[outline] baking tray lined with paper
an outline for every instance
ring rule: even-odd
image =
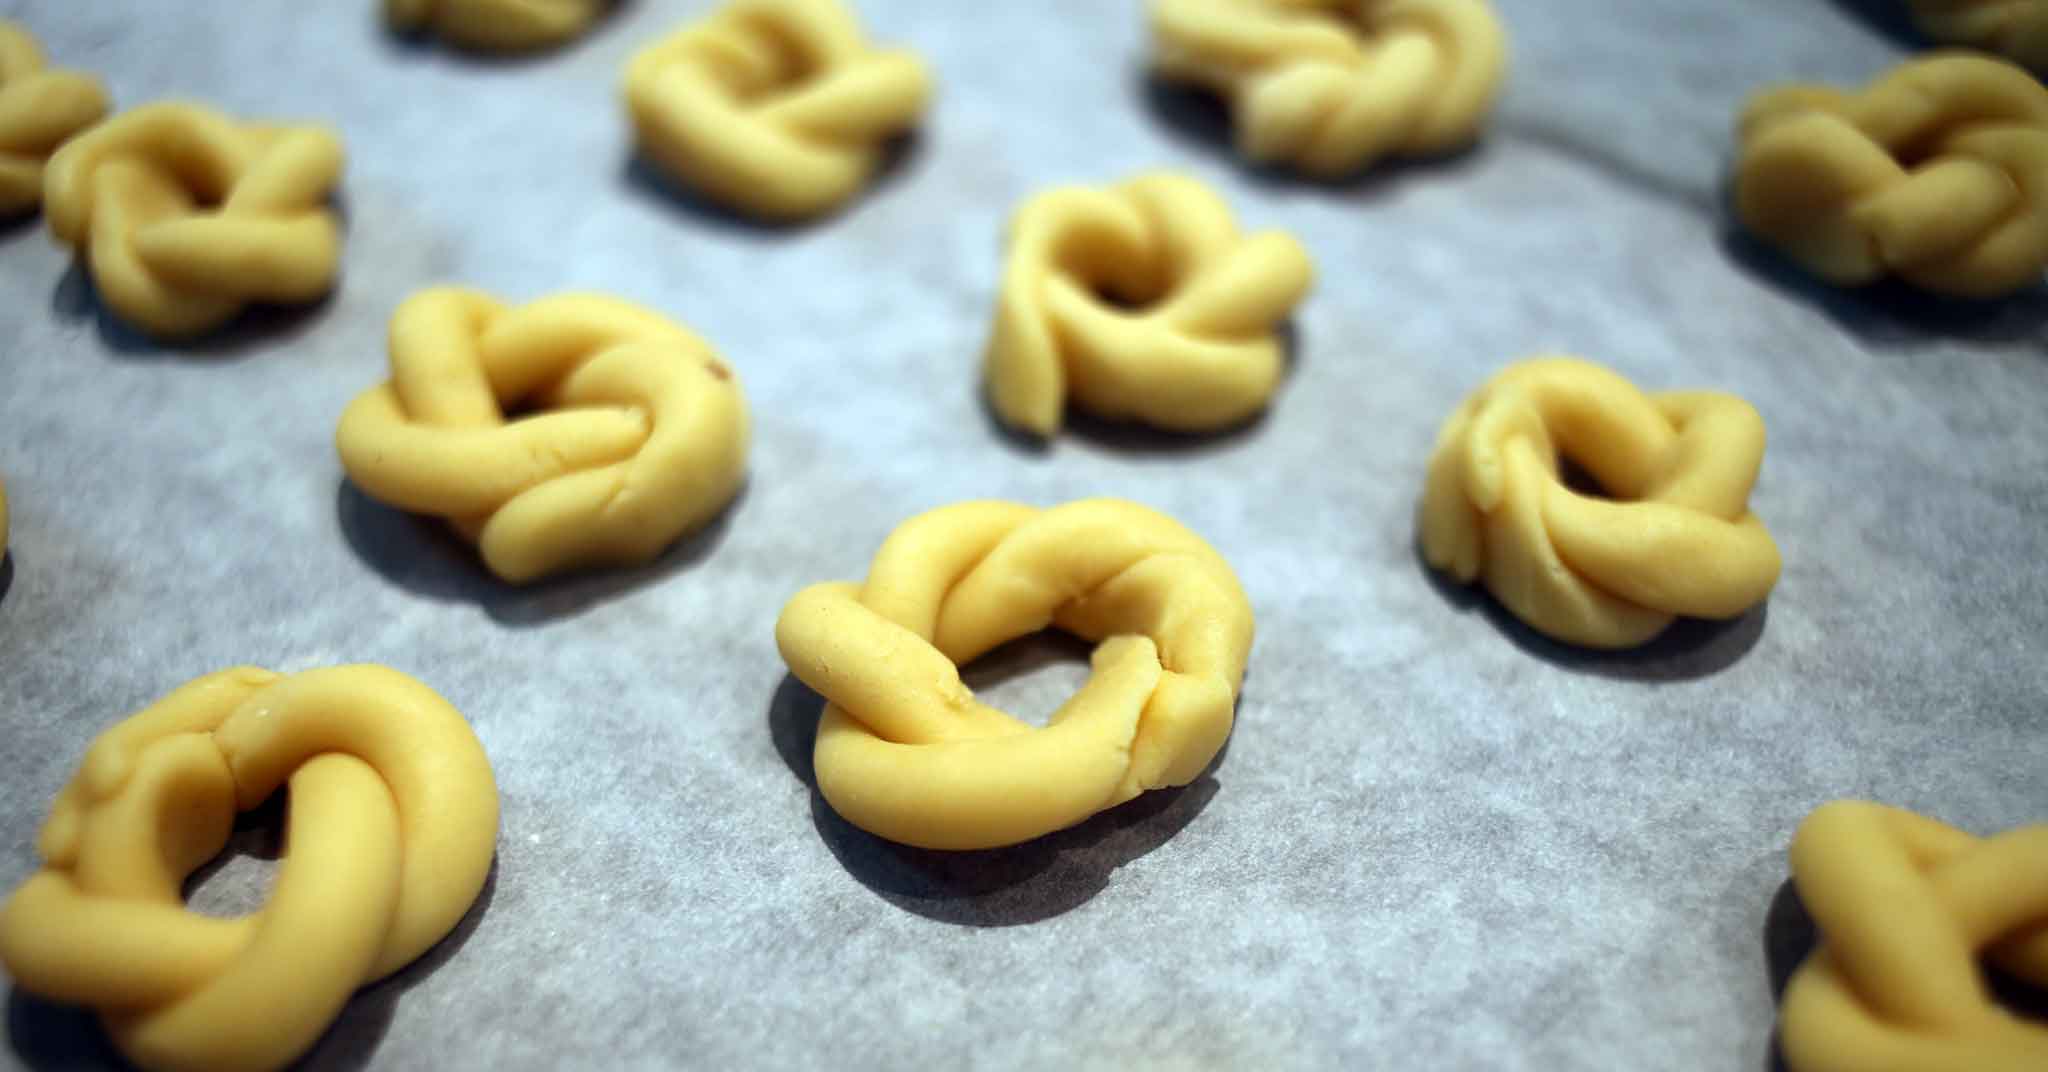
[[[1139,5],[864,0],[870,35],[922,53],[938,88],[921,129],[843,212],[807,226],[755,226],[679,191],[637,160],[618,88],[629,55],[709,4],[636,0],[560,51],[501,61],[388,37],[367,1],[268,11],[241,4],[0,0],[60,64],[101,74],[118,107],[188,96],[241,116],[321,119],[346,142],[340,287],[316,306],[246,319],[191,347],[153,346],[105,315],[90,282],[33,219],[0,237],[0,463],[13,529],[0,576],[0,888],[33,872],[35,830],[93,734],[192,677],[225,667],[384,663],[425,681],[470,719],[503,798],[498,858],[478,905],[423,961],[355,998],[309,1060],[317,1067],[1173,1064],[1177,1066],[1762,1067],[1770,1059],[1780,947],[1799,940],[1784,851],[1796,823],[1823,800],[1867,796],[1984,834],[2043,819],[2048,625],[2048,295],[1963,308],[1892,287],[1832,292],[1732,231],[1724,202],[1736,113],[1752,89],[1790,79],[1859,86],[1914,48],[1868,4],[1500,1],[1513,61],[1499,110],[1473,150],[1324,185],[1242,165],[1214,102],[1149,79]],[[954,501],[997,497],[1044,507],[1094,495],[1130,498],[1176,518],[1219,550],[1248,591],[1258,626],[1229,744],[1203,776],[1017,848],[953,854],[894,846],[842,821],[816,791],[809,753],[821,700],[786,673],[772,635],[783,602],[809,583],[861,578],[880,541],[907,517]],[[448,281],[519,300],[594,289],[660,310],[707,338],[743,382],[755,430],[744,490],[716,521],[646,566],[508,588],[443,526],[378,505],[344,478],[333,435],[348,400],[388,375],[388,319],[409,293]],[[1643,389],[1713,388],[1753,402],[1770,434],[1753,506],[1785,554],[1769,603],[1728,624],[1682,623],[1640,651],[1602,654],[1557,646],[1423,565],[1415,530],[1426,460],[1442,419],[1502,365],[1549,351],[1608,363]],[[1266,413],[1228,434],[1190,438],[1078,419],[1042,447],[1000,433],[978,382],[1012,210],[1053,184],[1104,184],[1160,167],[1188,171],[1221,192],[1241,227],[1295,235],[1318,266]],[[1086,646],[1042,637],[1001,648],[964,675],[987,703],[1042,719],[1086,678]],[[110,1059],[90,1017],[9,989],[5,1062],[42,1069]],[[192,895],[205,912],[254,908],[274,867],[276,815],[256,815]]]

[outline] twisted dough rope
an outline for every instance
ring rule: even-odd
[[[710,16],[644,48],[629,63],[624,82],[625,99],[642,147],[668,173],[731,207],[763,219],[784,220],[814,216],[845,201],[875,171],[887,140],[908,131],[922,114],[932,90],[924,63],[908,51],[875,49],[867,43],[852,13],[837,0],[734,0]]]
[[[437,36],[465,48],[487,51],[526,51],[560,43],[584,33],[608,5],[608,0],[383,0],[387,23],[401,34],[430,30]]]
[[[854,825],[891,840],[934,849],[976,849],[1015,844],[1077,823],[1148,789],[1186,784],[1201,774],[1227,738],[1254,630],[1250,605],[1227,563],[1200,538],[1163,515],[1129,502],[1091,499],[1044,511],[1003,502],[970,502],[932,511],[900,525],[877,553],[865,584],[816,584],[790,599],[776,625],[777,644],[792,673],[827,699],[813,753],[819,790]],[[1091,680],[1041,730],[978,702],[959,678],[958,665],[1049,624],[1096,642]]]
[[[2001,53],[2034,70],[2048,72],[2048,0],[1910,0],[1916,22],[1930,38]]]
[[[512,309],[477,291],[433,287],[402,303],[391,324],[392,379],[360,395],[341,416],[336,442],[348,476],[369,496],[402,509],[446,518],[479,547],[490,570],[512,584],[584,565],[643,563],[720,511],[735,496],[744,473],[749,430],[745,403],[734,373],[701,338],[651,310],[599,295],[563,294]],[[524,403],[545,411],[508,421],[505,410]]]
[[[1481,578],[1495,597],[1534,629],[1565,642],[1600,648],[1624,648],[1647,642],[1679,616],[1729,619],[1765,600],[1779,575],[1780,557],[1772,538],[1746,504],[1763,460],[1766,431],[1752,406],[1729,394],[1693,391],[1646,396],[1612,371],[1579,359],[1552,357],[1513,364],[1475,392],[1443,426],[1431,455],[1420,520],[1424,553],[1429,564],[1465,583]],[[1565,486],[1559,475],[1560,454],[1587,470],[1612,499],[1583,495]]]
[[[355,665],[285,676],[243,667],[199,678],[98,736],[56,801],[37,842],[44,864],[0,908],[0,962],[23,988],[51,999],[96,1007],[116,1046],[139,1066],[152,1069],[268,1069],[285,1065],[315,1043],[356,989],[403,968],[450,932],[481,892],[495,850],[499,799],[487,757],[462,715],[425,685],[388,668]],[[225,847],[237,811],[257,807],[281,785],[290,786],[286,846],[268,903],[253,916],[228,921],[186,911],[181,892],[186,877]]]
[[[223,323],[250,302],[303,303],[317,299],[331,288],[339,261],[339,226],[326,202],[344,167],[340,138],[324,127],[248,124],[190,103],[157,103],[122,113],[65,144],[50,158],[45,181],[45,211],[52,232],[86,259],[102,298],[122,319],[159,338],[188,338]]]
[[[1163,77],[1205,85],[1230,100],[1241,154],[1258,163],[1285,162],[1314,175],[1335,176],[1365,168],[1384,155],[1436,155],[1470,143],[1491,111],[1508,67],[1506,37],[1487,0],[1152,0],[1151,13],[1156,68]]]
[[[2048,264],[2048,91],[2027,72],[2004,61],[1969,54],[1939,54],[1903,63],[1858,94],[1817,86],[1787,86],[1759,93],[1743,111],[1735,179],[1736,209],[1745,227],[1777,246],[1812,273],[1838,285],[1862,285],[1891,273],[1929,290],[1966,297],[1994,297],[2037,284]]]
[[[1105,190],[1066,186],[1033,196],[1017,213],[985,366],[991,402],[1005,424],[1043,437],[1057,432],[1070,389],[1080,405],[1106,418],[1132,416],[1156,426],[1189,431],[1212,430],[1240,422],[1263,408],[1278,384],[1284,357],[1278,327],[1313,285],[1313,264],[1298,241],[1277,231],[1242,236],[1222,199],[1192,178],[1162,173],[1143,176]],[[1102,298],[1105,291],[1127,302],[1151,300],[1151,305],[1131,312]]]
[[[0,219],[32,212],[42,201],[45,160],[56,147],[101,119],[108,109],[107,95],[97,79],[78,72],[46,69],[42,52],[25,27],[11,20],[0,19]]]
[[[1984,839],[1902,810],[1859,800],[1824,804],[1803,822],[1792,843],[1791,866],[1798,893],[1821,931],[1822,942],[1790,978],[1781,1007],[1781,1043],[1788,1066],[1796,1072],[1867,1072],[1876,1068],[1932,1072],[2035,1072],[2048,1066],[2048,1025],[2020,1020],[1994,1002],[1976,961],[1984,953],[2012,974],[2037,986],[2048,986],[2048,825],[2033,825]]]

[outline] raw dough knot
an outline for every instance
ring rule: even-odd
[[[0,908],[0,961],[23,988],[51,999],[95,1007],[116,1045],[137,1064],[150,1069],[269,1069],[284,1065],[313,1045],[357,988],[406,966],[451,931],[480,893],[495,851],[499,801],[488,759],[463,716],[424,684],[383,666],[351,666],[281,676],[249,667],[197,679],[98,736],[56,800],[38,841],[43,864]],[[186,910],[181,889],[188,875],[226,847],[236,813],[254,808],[288,784],[286,847],[267,904],[250,917],[213,919]]]
[[[1747,505],[1764,453],[1766,430],[1752,406],[1731,395],[1696,390],[1647,396],[1612,371],[1582,360],[1554,356],[1511,365],[1470,396],[1443,426],[1430,459],[1421,515],[1422,546],[1428,563],[1466,583],[1480,577],[1499,600],[1532,628],[1562,641],[1607,649],[1645,643],[1679,616],[1729,619],[1764,601],[1778,577],[1781,559],[1769,534]],[[1599,485],[1600,493],[1576,492],[1561,475],[1561,458],[1574,463]]]
[[[1909,0],[1917,23],[1926,34],[1939,40],[2001,53],[2035,70],[2048,72],[2048,0]]]
[[[32,212],[42,201],[45,161],[57,146],[100,120],[108,109],[107,95],[97,79],[79,72],[46,69],[42,52],[26,29],[12,20],[0,19],[0,219]]]
[[[735,0],[708,17],[648,46],[632,59],[625,77],[625,97],[642,146],[655,162],[681,180],[730,207],[761,218],[788,219],[816,215],[847,199],[877,167],[887,142],[915,125],[932,91],[923,61],[907,51],[876,49],[867,42],[851,11],[837,0]]]
[[[518,584],[565,568],[645,562],[720,511],[736,494],[744,473],[750,426],[736,375],[701,338],[652,310],[600,295],[561,294],[513,309],[478,291],[443,286],[414,294],[394,314],[390,335],[392,378],[355,399],[341,417],[336,440],[348,477],[373,498],[410,511],[446,518],[478,546],[488,567],[501,578]]]
[[[970,502],[936,510],[905,522],[882,545],[863,584],[820,584],[798,593],[783,610],[775,634],[791,673],[827,699],[813,752],[818,788],[835,809],[854,825],[895,841],[936,849],[977,849],[1018,843],[1077,823],[1148,789],[1185,784],[1200,776],[1229,734],[1253,632],[1252,610],[1229,565],[1199,537],[1158,512],[1118,500],[1086,500],[1047,510],[1000,502]],[[1091,680],[1040,729],[974,700],[957,668],[1005,642],[1051,626],[1097,642]]]
[[[588,29],[610,0],[384,0],[386,19],[392,28],[405,34],[430,29],[438,36],[464,48],[491,51],[520,51],[550,46],[575,37]]]
[[[2038,283],[2048,262],[2048,90],[2021,68],[1987,56],[1941,53],[1902,64],[1857,94],[1816,86],[1785,86],[1754,96],[1742,116],[1734,193],[1741,222],[1813,273],[1837,285],[1860,285],[1892,273],[1931,291],[1978,298],[1999,296]]]
[[[1278,384],[1285,355],[1280,326],[1313,285],[1313,264],[1299,241],[1278,231],[1241,235],[1222,199],[1191,177],[1150,174],[1106,189],[1063,187],[1035,195],[1018,210],[985,364],[992,404],[1004,423],[1043,437],[1057,431],[1070,392],[1081,406],[1105,418],[1133,417],[1153,425],[1183,431],[1213,430],[1245,420],[1264,407]]]
[[[1912,1069],[1930,1072],[2028,1072],[2048,1067],[2048,1025],[2020,1019],[1995,1001],[1978,966],[1980,955],[2035,986],[2048,986],[2048,825],[2026,826],[1984,840],[1907,811],[1862,801],[1836,801],[1818,808],[1801,824],[1791,847],[1791,871],[1801,899],[1818,927],[1820,943],[1791,977],[1782,999],[1780,1037],[1787,1065],[1795,1072],[1866,1072],[1871,1069]]]
[[[191,103],[157,103],[120,114],[66,143],[49,159],[44,207],[52,232],[86,259],[103,300],[123,319],[154,336],[173,338],[198,334],[224,322],[250,302],[306,303],[327,293],[338,270],[339,228],[327,201],[344,165],[340,139],[325,127],[245,124]]]
[[[1439,154],[1472,142],[1492,109],[1507,68],[1506,36],[1487,0],[1154,0],[1151,9],[1156,67],[1164,77],[1207,85],[1232,101],[1240,151],[1255,162],[1288,163],[1310,174],[1334,176],[1364,168],[1383,156]]]

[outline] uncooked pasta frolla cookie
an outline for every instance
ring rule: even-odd
[[[509,52],[534,50],[559,44],[583,34],[610,4],[612,0],[383,0],[386,21],[400,33],[430,33],[457,46],[482,51]]]
[[[1575,358],[1551,357],[1512,364],[1471,395],[1442,427],[1429,463],[1420,519],[1422,546],[1427,563],[1464,583],[1481,580],[1499,601],[1532,628],[1562,642],[1598,648],[1625,648],[1645,643],[1680,617],[1735,618],[1766,599],[1780,573],[1779,549],[1747,504],[1765,453],[1765,426],[1753,406],[1731,395],[1703,390],[1644,394],[1612,370]],[[1565,477],[1566,462],[1588,475],[1598,490],[1576,489]]]
[[[2039,72],[2048,73],[2048,0],[1908,0],[1918,25],[1929,36],[1940,41],[2000,53]]]
[[[1981,838],[1912,812],[1863,801],[1845,800],[1821,805],[1795,833],[1790,855],[1793,882],[1819,933],[1819,944],[1792,975],[1783,993],[1779,1037],[1790,1072],[2033,1072],[2048,1068],[2048,1024],[2003,1006],[1988,984],[1983,964],[1989,963],[2036,987],[2048,987],[2048,824],[2036,824]]]
[[[1163,78],[1202,85],[1224,96],[1232,108],[1239,151],[1254,162],[1285,165],[1316,176],[1334,177],[1366,168],[1382,157],[1440,155],[1472,142],[1492,110],[1507,68],[1506,36],[1488,0],[1152,0],[1151,9],[1155,69]]]
[[[1285,356],[1282,326],[1314,282],[1312,261],[1299,241],[1279,231],[1241,234],[1222,198],[1192,178],[1159,172],[1107,188],[1061,187],[1035,195],[1015,213],[993,328],[985,356],[985,379],[993,409],[1003,424],[1034,436],[1056,433],[1069,401],[1102,418],[1133,420],[1180,432],[1214,431],[1240,423],[1263,409],[1279,383]]]
[[[1990,56],[1949,52],[1909,60],[1859,92],[1799,84],[1756,94],[1742,114],[1734,182],[1735,208],[1744,226],[1813,274],[1835,285],[1856,286],[1894,275],[1929,291],[1970,298],[1993,298],[2039,284],[2048,265],[2048,89],[2026,71]]]
[[[474,290],[444,287],[418,292],[401,305],[390,326],[391,379],[360,395],[341,416],[336,442],[348,477],[368,496],[408,511],[444,518],[479,547],[485,563],[500,579],[519,584],[568,569],[644,563],[718,513],[736,494],[744,475],[749,433],[747,410],[735,373],[702,339],[660,314],[610,297],[565,293],[514,308]]]
[[[281,1068],[313,1046],[357,989],[402,969],[450,933],[480,895],[495,853],[500,801],[489,761],[465,718],[425,684],[384,666],[345,666],[284,676],[246,666],[199,678],[97,736],[55,802],[35,844],[42,864],[0,907],[0,965],[26,992],[95,1009],[118,1050],[144,1070],[257,1070]],[[185,908],[186,878],[225,848],[237,814],[255,808],[282,788],[288,800],[284,850],[266,905],[245,918],[209,918]]]
[[[819,791],[847,821],[880,837],[925,848],[963,850],[1013,845],[1078,823],[1150,789],[1188,784],[1204,771],[1228,737],[1253,635],[1252,609],[1231,568],[1204,540],[1164,515],[1127,501],[1087,500],[1045,510],[1004,502],[963,502],[912,518],[887,537],[862,583],[825,583],[802,590],[784,607],[776,627],[776,642],[792,674],[826,698],[813,758]],[[1040,729],[977,701],[960,679],[959,668],[1001,644],[1050,626],[1097,643],[1089,682]]]
[[[47,69],[40,48],[25,27],[11,20],[0,19],[0,219],[32,212],[42,201],[45,161],[59,145],[102,118],[109,104],[99,80],[79,72]]]
[[[634,56],[625,75],[624,96],[643,153],[677,180],[735,211],[766,220],[792,220],[820,215],[846,201],[875,171],[889,142],[917,124],[931,93],[931,78],[922,60],[907,51],[879,49],[867,42],[851,10],[839,0],[733,0],[709,16],[651,44]]]
[[[45,176],[44,209],[51,231],[83,259],[106,306],[123,321],[161,340],[193,337],[220,325],[251,303],[305,304],[328,293],[337,275],[341,238],[329,199],[345,165],[341,139],[327,127],[243,122],[191,103],[156,103],[119,114],[65,144],[50,159]]]

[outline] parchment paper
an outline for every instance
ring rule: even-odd
[[[2048,617],[2048,296],[1959,311],[1894,288],[1834,295],[1728,233],[1721,197],[1734,114],[1749,89],[1793,77],[1859,85],[1916,46],[1880,0],[1501,0],[1516,59],[1504,106],[1479,150],[1329,188],[1247,170],[1229,153],[1218,108],[1147,83],[1138,3],[864,1],[874,35],[921,49],[944,87],[921,135],[864,199],[818,226],[766,231],[697,204],[635,166],[615,85],[631,51],[709,4],[629,2],[584,41],[527,61],[482,61],[384,35],[369,0],[255,4],[242,0],[0,0],[62,63],[103,73],[120,105],[190,95],[247,116],[324,118],[347,136],[347,258],[338,294],[313,310],[253,317],[211,343],[165,352],[107,321],[86,278],[32,221],[0,236],[0,459],[15,525],[0,583],[0,888],[32,872],[34,827],[94,733],[195,675],[233,664],[387,663],[424,679],[471,717],[494,763],[505,807],[495,880],[455,936],[393,981],[361,993],[312,1058],[318,1067],[1048,1067],[1765,1068],[1774,985],[1803,950],[1783,853],[1797,820],[1827,798],[1872,796],[1985,833],[2047,817]],[[1208,776],[1019,849],[952,855],[902,850],[848,827],[813,792],[807,755],[819,700],[784,675],[770,632],[783,599],[815,580],[858,577],[887,531],[915,512],[972,496],[1049,503],[1120,494],[1169,511],[1216,544],[1254,596],[1259,628],[1234,740]],[[343,480],[331,438],[344,403],[386,373],[385,323],[406,293],[449,280],[522,300],[573,286],[660,307],[711,338],[740,372],[758,425],[748,490],[718,524],[649,567],[512,591],[440,529],[366,501]],[[1542,641],[1480,597],[1433,582],[1414,548],[1413,513],[1436,425],[1469,390],[1510,359],[1553,348],[1604,360],[1647,388],[1719,387],[1754,401],[1772,436],[1754,506],[1781,542],[1787,567],[1769,606],[1727,626],[1684,625],[1640,654],[1589,656]],[[1284,227],[1311,248],[1321,283],[1298,317],[1296,365],[1266,419],[1237,434],[1190,441],[1084,423],[1038,451],[996,433],[975,383],[1008,213],[1032,190],[1181,167],[1220,187],[1248,228]],[[970,677],[993,701],[1042,718],[1084,677],[1084,648],[1051,640],[1006,649]],[[89,1016],[9,992],[5,1062],[50,1069],[107,1059]],[[257,822],[194,899],[216,913],[259,904],[277,839]]]

